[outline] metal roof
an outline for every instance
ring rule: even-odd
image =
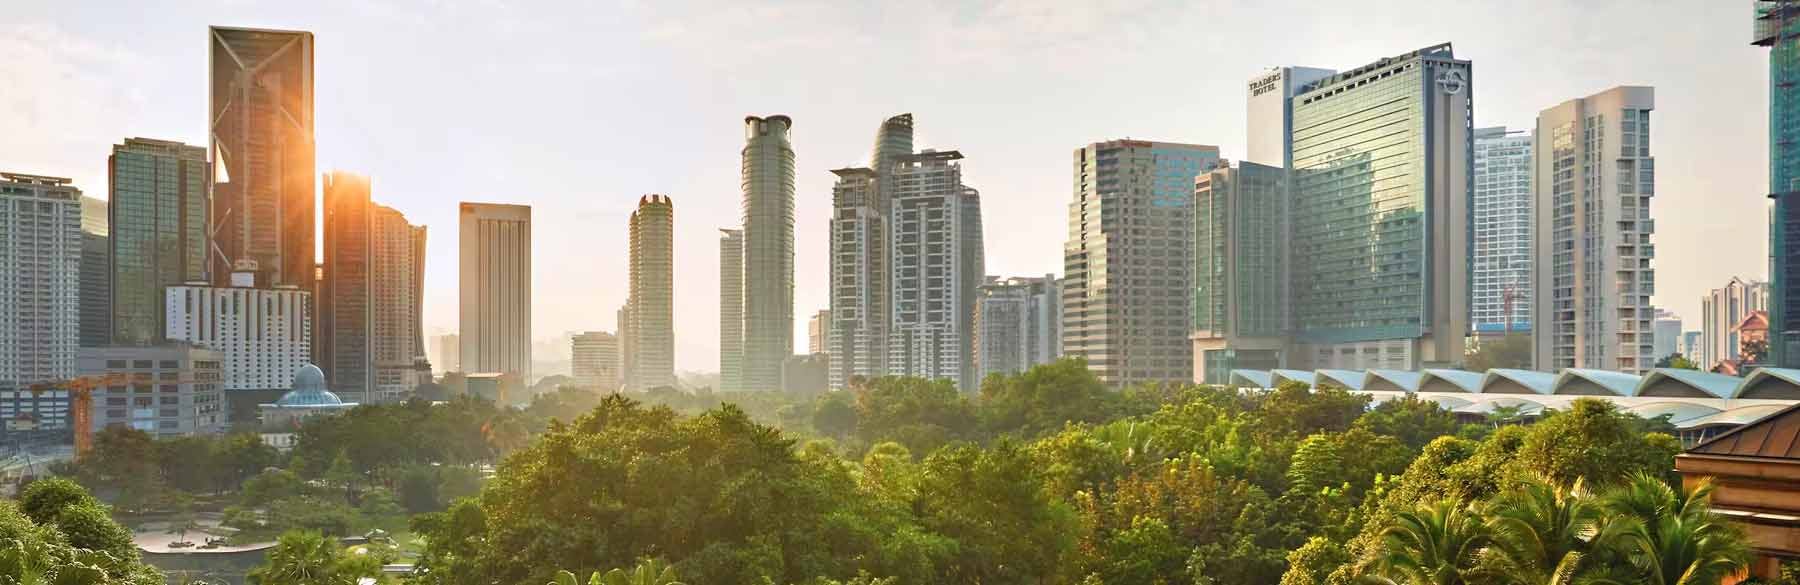
[[[1745,380],[1734,376],[1694,370],[1670,368],[1656,368],[1645,376],[1633,395],[1644,396],[1644,392],[1662,380],[1671,380],[1710,396],[1724,399],[1733,398]]]
[[[1788,404],[1763,404],[1736,408],[1710,415],[1689,420],[1676,426],[1680,431],[1712,426],[1736,426],[1746,424],[1793,406]]]
[[[1327,369],[1315,370],[1315,380],[1334,382],[1348,390],[1362,390],[1368,373],[1362,371]],[[1326,380],[1320,380],[1321,376]]]
[[[1651,419],[1665,415],[1669,415],[1669,421],[1673,424],[1679,425],[1687,421],[1723,412],[1721,409],[1685,402],[1668,401],[1640,404],[1624,410],[1642,418]]]
[[[1550,373],[1519,369],[1490,369],[1484,377],[1480,387],[1482,393],[1488,393],[1491,386],[1502,380],[1510,381],[1526,388],[1537,394],[1548,395],[1552,393],[1556,376]]]
[[[1286,381],[1293,381],[1303,383],[1310,387],[1315,384],[1315,376],[1313,372],[1300,370],[1282,369],[1275,369],[1270,372],[1272,375],[1274,384],[1278,385]]]
[[[1371,379],[1365,380],[1365,386],[1376,379],[1383,380],[1409,392],[1415,392],[1419,390],[1422,373],[1400,370],[1378,369],[1372,369],[1367,371]]]
[[[1734,390],[1731,398],[1744,398],[1745,393],[1760,384],[1771,381],[1781,382],[1793,389],[1796,394],[1800,394],[1800,370],[1784,368],[1770,368],[1764,367],[1755,370],[1743,380],[1739,387]]]
[[[1618,372],[1593,369],[1569,368],[1564,370],[1556,377],[1553,387],[1553,394],[1565,394],[1570,385],[1584,381],[1592,383],[1616,396],[1635,396],[1636,389],[1642,381],[1642,377],[1635,375]]]
[[[1230,372],[1229,381],[1234,384],[1241,385],[1252,386],[1260,388],[1272,388],[1273,386],[1271,374],[1268,371],[1244,369],[1235,369]]]
[[[1452,409],[1452,412],[1459,414],[1478,414],[1483,415],[1490,414],[1503,407],[1517,407],[1519,415],[1527,416],[1539,414],[1545,409],[1545,405],[1529,399],[1506,397],[1477,402]]]
[[[1448,369],[1427,369],[1422,372],[1420,384],[1421,388],[1432,379],[1439,379],[1447,382],[1467,392],[1474,393],[1479,392],[1482,380],[1482,374],[1460,370]]]

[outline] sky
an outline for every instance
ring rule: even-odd
[[[1476,126],[1532,127],[1538,111],[1618,85],[1651,85],[1658,91],[1651,150],[1657,160],[1655,305],[1673,310],[1697,331],[1701,296],[1734,276],[1765,279],[1767,256],[1767,50],[1749,45],[1751,2],[1719,0],[1519,0],[1508,2],[1421,0],[952,1],[582,2],[319,0],[312,2],[0,0],[0,170],[72,177],[90,196],[106,197],[106,155],[127,136],[206,144],[207,25],[300,29],[316,33],[316,140],[320,171],[339,169],[371,175],[374,199],[429,227],[425,317],[427,336],[457,329],[456,205],[460,201],[530,204],[534,209],[534,337],[547,340],[575,330],[612,330],[627,285],[627,217],[644,193],[669,194],[676,208],[676,368],[711,372],[718,367],[718,228],[738,225],[743,116],[785,114],[793,117],[796,158],[796,344],[804,351],[806,316],[827,307],[827,230],[833,169],[864,162],[881,119],[906,111],[916,115],[917,147],[961,150],[965,182],[983,194],[988,273],[1007,277],[1061,273],[1074,150],[1092,141],[1132,138],[1219,145],[1228,160],[1244,153],[1245,82],[1269,66],[1294,65],[1346,69],[1448,40],[1472,66]]]

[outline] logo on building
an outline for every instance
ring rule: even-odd
[[[1466,87],[1467,81],[1464,72],[1461,70],[1452,69],[1441,72],[1438,75],[1436,81],[1441,90],[1445,93],[1451,95],[1459,94]]]

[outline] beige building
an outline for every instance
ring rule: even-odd
[[[594,390],[614,392],[619,390],[621,380],[620,373],[620,347],[618,338],[613,333],[589,331],[571,337],[572,375],[577,385]]]
[[[167,437],[223,433],[227,427],[226,401],[224,396],[221,353],[185,343],[168,343],[154,346],[111,346],[80,349],[78,370],[83,377],[117,374],[133,377],[134,382],[94,389],[92,399],[91,429],[119,426],[143,431],[157,437]]]
[[[641,197],[637,209],[630,218],[630,293],[620,329],[626,336],[624,343],[627,359],[623,370],[628,374],[623,386],[634,391],[675,386],[674,365],[673,254],[673,207],[669,196],[652,194]]]
[[[1769,310],[1770,292],[1770,283],[1755,280],[1747,281],[1734,276],[1724,287],[1713,289],[1702,298],[1702,319],[1697,355],[1690,357],[1703,369],[1709,368],[1722,361],[1735,360],[1740,357],[1741,341],[1736,328],[1751,312]]]
[[[529,380],[532,366],[531,308],[531,207],[520,205],[464,202],[460,204],[459,241],[459,364],[462,371],[473,373],[512,373]]]
[[[829,309],[816,311],[808,320],[808,355],[829,354],[832,317]]]
[[[374,204],[370,217],[370,274],[372,295],[371,357],[374,367],[375,399],[384,402],[406,399],[422,381],[429,381],[430,369],[423,338],[422,305],[425,268],[427,228],[422,225],[412,225],[398,210]]]

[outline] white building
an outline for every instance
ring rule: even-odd
[[[1584,98],[1574,99],[1540,112],[1537,122],[1534,191],[1535,245],[1533,320],[1536,368],[1551,371],[1574,368],[1604,369],[1636,374],[1649,371],[1655,365],[1651,297],[1654,291],[1651,200],[1654,195],[1654,160],[1650,154],[1650,113],[1655,107],[1654,88],[1621,86]]]
[[[532,357],[531,316],[531,207],[522,205],[462,202],[460,206],[459,239],[459,366],[463,372],[515,373],[523,380],[531,378]]]
[[[1530,330],[1531,297],[1533,138],[1529,133],[1498,127],[1476,129],[1474,135],[1474,203],[1471,212],[1473,235],[1471,326],[1475,334],[1504,334],[1509,330],[1522,333]]]
[[[838,178],[833,188],[833,215],[831,221],[831,329],[827,353],[832,355],[827,385],[833,389],[846,389],[852,377],[879,377],[886,374],[889,309],[886,235],[888,228],[886,207],[880,203],[880,174],[869,168],[845,168],[832,171]]]
[[[66,428],[68,412],[67,396],[60,392],[30,393],[30,385],[71,379],[75,375],[80,329],[80,273],[83,241],[81,192],[70,179],[0,172],[0,305],[5,314],[0,319],[0,421],[13,430]]]
[[[1052,274],[1041,277],[989,278],[988,282],[980,287],[975,305],[973,354],[980,379],[996,373],[1018,373],[1036,365],[1049,363],[1061,356],[1061,281]]]
[[[1292,145],[1293,119],[1292,98],[1306,85],[1336,74],[1333,70],[1319,68],[1283,66],[1271,69],[1250,79],[1247,85],[1247,115],[1246,154],[1243,160],[1263,165],[1287,168],[1292,167]]]
[[[295,372],[311,362],[313,301],[310,293],[288,285],[271,288],[254,288],[254,269],[233,273],[231,287],[217,287],[198,282],[165,287],[165,336],[172,341],[186,342],[218,352],[223,363],[223,385],[228,397],[237,392],[251,392],[260,398],[272,398],[288,388]],[[239,268],[248,268],[248,263],[240,262]]]
[[[1691,356],[1702,369],[1706,369],[1726,360],[1735,360],[1739,358],[1741,345],[1736,328],[1753,311],[1768,311],[1770,295],[1770,283],[1755,280],[1747,281],[1734,277],[1723,287],[1712,290],[1702,298],[1702,320],[1697,357]]]
[[[614,392],[619,390],[621,381],[620,360],[620,347],[618,338],[611,333],[591,331],[576,335],[571,338],[572,376],[580,387],[603,391]]]
[[[979,193],[961,183],[960,152],[927,150],[915,155],[900,156],[892,167],[895,189],[890,200],[892,235],[890,241],[892,309],[887,374],[951,380],[965,391],[972,391],[978,383],[971,350],[975,294],[985,275]]]
[[[92,429],[120,426],[136,429],[158,437],[167,437],[223,433],[227,427],[226,403],[222,385],[222,356],[213,350],[182,344],[172,343],[155,346],[112,346],[81,349],[78,368],[82,376],[117,374],[133,377],[133,381],[94,389],[92,396]]]

